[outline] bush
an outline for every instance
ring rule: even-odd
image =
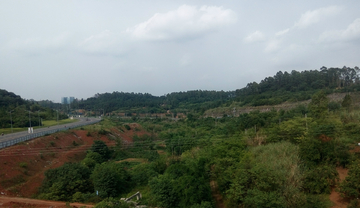
[[[109,134],[108,133],[106,130],[102,129],[101,128],[98,132],[98,134],[103,135]]]
[[[45,172],[45,178],[41,187],[40,188],[40,193],[39,198],[51,200],[55,200],[72,201],[73,196],[76,192],[80,192],[84,193],[89,192],[93,192],[92,184],[89,179],[91,171],[87,167],[77,163],[66,163],[62,166],[54,169],[50,169]]]
[[[129,208],[134,206],[130,206],[132,205],[125,202],[117,200],[111,197],[109,198],[107,198],[97,204],[96,204],[95,208]]]
[[[150,164],[142,164],[138,165],[133,168],[132,169],[130,173],[131,175],[132,182],[134,183],[138,186],[146,185],[151,178],[156,176],[159,174],[152,168],[154,167]]]
[[[105,143],[106,142],[104,142],[100,140],[95,140],[93,144],[90,149],[93,152],[95,152],[101,155],[104,161],[108,160],[110,157],[111,152],[110,150]]]
[[[21,168],[25,168],[26,170],[27,167],[27,163],[25,162],[20,162],[19,165]]]
[[[340,185],[340,193],[346,197],[348,197],[352,199],[359,198],[360,196],[360,161],[358,160],[353,162],[349,169],[348,175],[345,179]]]
[[[338,176],[338,172],[336,171],[335,166],[325,165],[321,165],[323,166],[318,166],[314,168],[309,169],[305,172],[305,176],[303,188],[307,193],[312,194],[330,194],[331,190],[331,187],[335,186],[338,180],[339,180]]]
[[[116,197],[120,194],[128,190],[129,186],[130,177],[126,170],[119,164],[113,163],[103,163],[96,166],[91,176],[92,182],[93,182],[95,191],[98,191],[100,197],[104,198],[107,197]]]
[[[131,130],[131,127],[129,125],[125,124],[124,126],[126,130]]]

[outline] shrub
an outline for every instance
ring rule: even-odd
[[[106,130],[102,129],[101,128],[98,132],[98,134],[103,135],[109,134],[108,133]]]
[[[130,178],[127,172],[121,165],[113,163],[103,163],[101,164],[96,166],[94,170],[91,175],[91,178],[93,182],[95,191],[98,191],[100,197],[115,197],[122,193],[123,193],[128,189],[129,185]]]
[[[27,163],[25,162],[20,162],[19,165],[21,168],[27,168]]]
[[[66,163],[62,166],[54,169],[50,169],[45,172],[45,178],[41,187],[40,188],[40,193],[39,198],[47,199],[52,200],[61,200],[70,201],[73,199],[73,195],[77,192],[82,192],[84,193],[89,192],[93,192],[93,188],[89,178],[91,172],[87,167],[77,163]]]
[[[101,155],[104,161],[109,159],[110,157],[111,150],[110,152],[110,150],[104,142],[100,140],[95,140],[93,144],[90,149],[93,152],[95,152]]]
[[[360,197],[360,161],[358,160],[354,162],[353,163],[349,169],[348,175],[345,179],[340,185],[340,193],[343,195],[352,199]]]

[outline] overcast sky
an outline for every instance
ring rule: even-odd
[[[173,92],[193,90],[233,90],[245,87],[247,83],[254,81],[258,82],[266,77],[275,75],[277,71],[298,71],[319,69],[323,66],[329,67],[360,66],[360,0],[354,0],[227,0],[218,1],[210,0],[101,0],[0,0],[0,89],[5,89],[27,99],[60,101],[61,97],[72,96],[85,99],[95,94],[116,91],[150,93],[154,95],[162,95]]]

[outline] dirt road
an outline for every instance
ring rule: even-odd
[[[35,207],[45,207],[62,208],[66,208],[66,202],[50,201],[31,199],[26,198],[12,197],[0,196],[0,207],[7,207],[11,208],[14,207],[22,207],[26,208]],[[94,205],[85,204],[77,203],[70,203],[70,206],[75,208],[76,207],[85,207],[87,208],[94,207]]]

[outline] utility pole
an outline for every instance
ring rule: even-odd
[[[11,114],[13,110],[12,110],[9,112],[10,114],[11,128],[11,133],[13,133],[13,129],[12,120],[12,114]]]
[[[40,126],[40,122],[39,111],[41,110],[38,110],[38,114],[39,124],[39,128]]]
[[[30,110],[29,111],[29,126],[31,130],[31,123]]]
[[[59,120],[58,115],[58,110],[56,110],[57,112],[57,125],[59,125],[59,123],[58,118]]]

